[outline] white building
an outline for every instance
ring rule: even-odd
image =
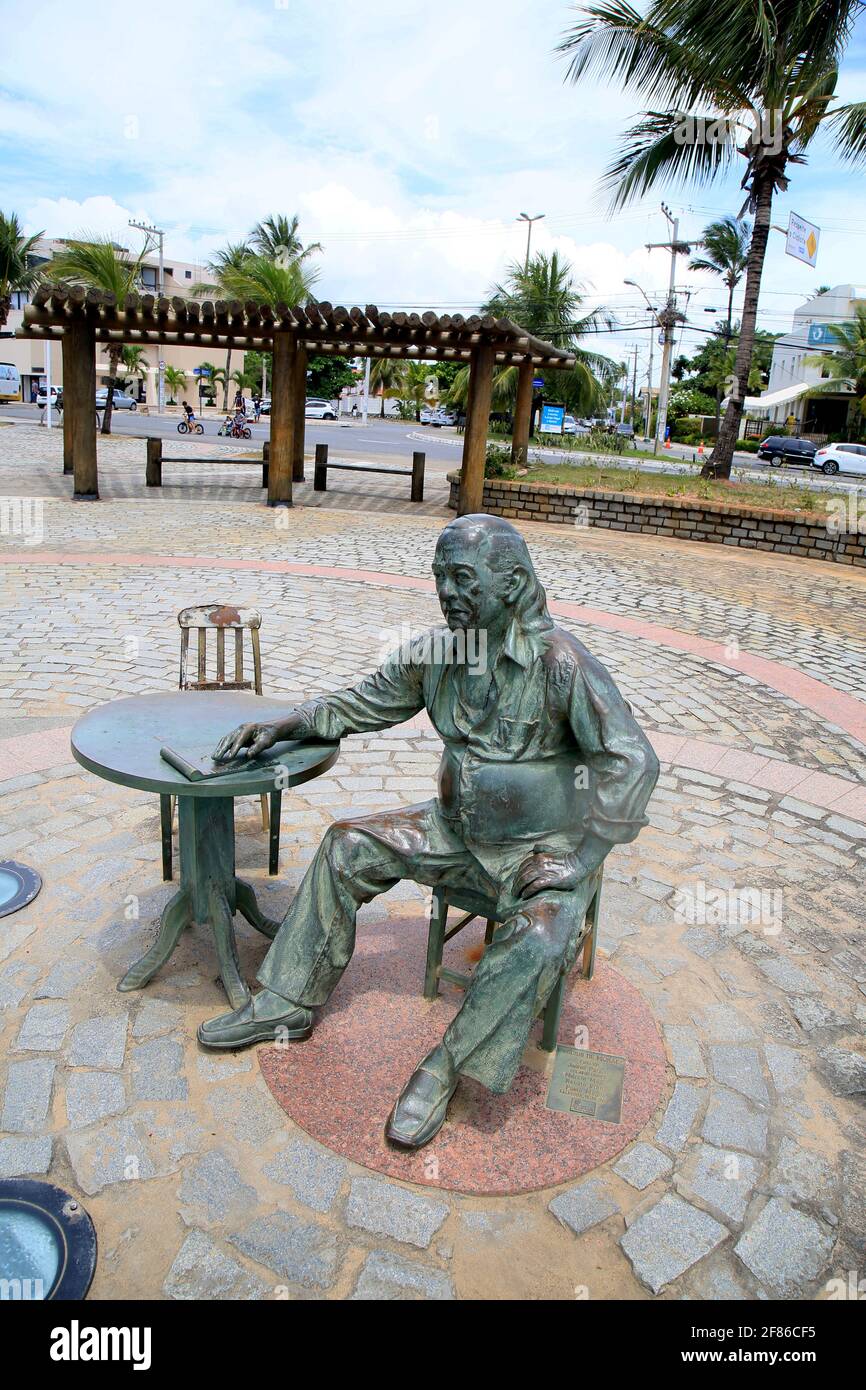
[[[810,394],[821,380],[836,375],[832,359],[837,341],[828,330],[830,325],[849,323],[855,318],[857,305],[866,306],[866,286],[846,285],[837,286],[811,298],[794,311],[792,330],[778,339],[774,344],[767,390],[759,397],[747,397],[746,410],[781,424],[792,421],[797,433],[822,439],[844,430],[849,422],[852,395],[850,391]],[[826,354],[825,365],[812,364],[806,361],[818,354]]]
[[[217,349],[210,353],[205,349],[152,344],[144,346],[145,379],[134,378],[128,390],[150,409],[156,410],[157,401],[158,365],[161,356],[166,365],[182,369],[187,377],[186,397],[198,406],[198,381],[192,370],[210,357],[218,368],[226,368],[225,349]],[[21,379],[22,399],[26,402],[35,400],[37,388],[46,375],[46,343],[40,339],[0,338],[0,361],[17,366]],[[164,257],[164,275],[165,293],[168,297],[188,295],[192,285],[209,279],[207,268],[200,264],[180,262],[166,253]],[[142,268],[142,290],[156,295],[159,291],[158,254],[152,251],[144,257]],[[19,293],[12,295],[12,308],[5,331],[14,333],[23,323],[23,309],[29,301],[29,295]],[[47,262],[64,250],[64,241],[45,237],[36,244],[36,259]],[[104,344],[97,344],[97,386],[107,384],[109,367]],[[62,385],[61,349],[57,343],[52,349],[51,376],[53,384]],[[244,367],[244,353],[234,350],[229,366],[231,373]],[[230,399],[238,388],[233,382],[230,387]],[[222,404],[222,386],[218,390],[218,405]],[[172,397],[166,389],[166,401]]]

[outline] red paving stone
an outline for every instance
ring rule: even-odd
[[[322,1010],[311,1038],[302,1044],[259,1049],[258,1057],[267,1085],[290,1118],[318,1142],[366,1168],[409,1182],[475,1194],[503,1195],[545,1188],[575,1179],[620,1153],[651,1118],[665,1092],[665,1053],[650,1009],[636,989],[605,961],[599,962],[591,984],[575,974],[560,1026],[560,1043],[574,1043],[576,1028],[585,1026],[592,1050],[627,1057],[622,1122],[615,1125],[546,1109],[547,1073],[522,1065],[510,1092],[496,1097],[475,1082],[462,1080],[445,1125],[428,1147],[414,1155],[393,1150],[384,1142],[383,1127],[393,1102],[417,1063],[438,1041],[463,997],[454,987],[431,1003],[422,998],[427,923],[422,919],[391,919],[360,929],[355,956],[328,1006]],[[445,952],[453,968],[467,970],[466,948],[484,939],[481,924],[473,924]]]

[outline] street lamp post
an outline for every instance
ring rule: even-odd
[[[159,276],[159,298],[165,297],[164,260],[164,230],[129,219],[129,225],[144,232],[148,238],[152,236],[158,240]],[[163,343],[158,343],[157,413],[162,416],[165,406],[165,363],[163,355]]]
[[[532,224],[544,218],[546,214],[541,214],[531,217],[525,212],[522,212],[516,220],[523,221],[527,224],[527,241],[525,263],[525,274],[528,270],[530,253],[531,234]]]
[[[637,289],[641,293],[654,320],[650,328],[649,359],[647,377],[647,404],[643,440],[648,443],[650,437],[650,432],[652,397],[653,361],[654,340],[656,327],[661,326],[658,314],[642,287],[634,280],[626,279],[624,283]]]

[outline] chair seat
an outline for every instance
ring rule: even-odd
[[[485,947],[490,944],[495,928],[503,919],[497,915],[497,902],[486,895],[467,889],[439,888],[433,893],[436,910],[431,916],[428,938],[427,963],[423,995],[430,1000],[438,995],[440,981],[444,979],[466,990],[471,983],[471,976],[443,967],[442,960],[445,943],[478,917],[486,918]],[[582,971],[584,979],[591,979],[594,971],[603,870],[602,864],[595,871],[595,887],[587,909],[575,956],[582,950]],[[547,1051],[555,1050],[566,981],[568,972],[563,970],[545,1006],[540,1010],[544,1023],[541,1047]],[[467,914],[449,930],[447,926],[447,914],[451,906]]]

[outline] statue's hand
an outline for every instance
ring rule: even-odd
[[[249,723],[238,727],[221,739],[212,755],[214,761],[221,762],[230,760],[240,756],[254,758],[278,741],[279,726],[265,723]]]
[[[514,881],[514,893],[516,897],[527,898],[549,889],[568,891],[576,887],[586,874],[585,868],[574,853],[558,856],[536,849],[520,866]]]

